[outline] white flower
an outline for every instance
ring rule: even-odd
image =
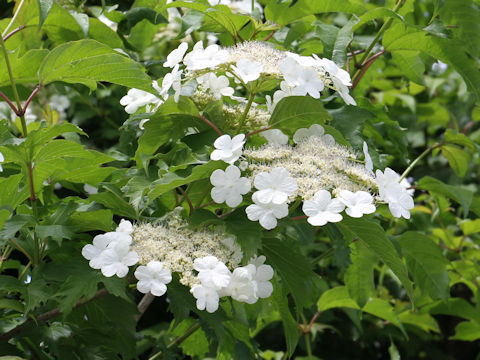
[[[259,202],[257,193],[253,193],[252,199],[256,204],[249,205],[246,209],[246,213],[249,220],[254,221],[259,221],[261,226],[268,230],[274,229],[277,225],[277,219],[285,218],[288,214],[288,206],[286,203],[278,204],[270,203],[266,204]]]
[[[338,222],[342,220],[342,215],[339,214],[344,210],[345,206],[339,199],[331,199],[331,196],[329,192],[325,190],[320,190],[315,193],[313,200],[306,200],[303,205],[302,210],[308,217],[307,221],[312,225],[317,226],[322,226],[329,222]]]
[[[370,214],[375,212],[376,208],[373,202],[373,196],[367,192],[363,191],[358,191],[354,193],[350,191],[346,190],[341,190],[339,200],[347,207],[345,211],[350,216],[355,218],[359,218],[366,214]]]
[[[236,65],[231,65],[233,72],[245,83],[256,80],[259,78],[263,70],[263,66],[260,62],[251,61],[248,59],[241,59],[237,61]]]
[[[333,86],[348,106],[349,105],[356,105],[355,100],[349,94],[348,86],[352,86],[350,76],[348,72],[340,68],[332,61],[326,58],[320,59],[315,55],[312,56],[317,60],[318,64],[324,68],[327,76],[332,80]]]
[[[324,128],[318,124],[314,124],[307,128],[301,128],[296,131],[293,137],[293,141],[297,144],[311,136],[315,136],[320,138],[328,145],[333,145],[335,142],[334,137],[329,134],[325,134]]]
[[[237,268],[233,271],[230,283],[226,288],[222,290],[220,295],[225,296],[231,296],[234,300],[251,304],[255,303],[259,299],[256,295],[256,284],[253,280],[256,270],[255,266],[250,264],[246,266]]]
[[[411,218],[409,210],[413,209],[414,203],[412,196],[407,191],[405,186],[399,183],[400,175],[391,169],[390,168],[386,168],[383,173],[379,170],[376,171],[376,179],[381,199],[388,203],[390,211],[395,218],[403,217],[407,219]]]
[[[181,77],[183,70],[179,70],[179,66],[178,64],[174,66],[171,72],[165,75],[162,81],[162,87],[160,93],[162,96],[166,96],[171,87],[175,92],[174,98],[177,103],[180,95],[181,87]]]
[[[207,312],[211,313],[215,312],[218,308],[219,304],[219,296],[216,290],[212,288],[202,285],[194,285],[190,291],[197,300],[196,305],[197,305],[197,309],[202,310],[207,310]]]
[[[3,163],[5,159],[4,160],[4,156],[0,151],[0,172],[3,172],[3,168],[1,163]]]
[[[204,79],[203,84],[205,88],[209,89],[212,94],[214,98],[219,99],[223,96],[231,97],[234,93],[234,89],[231,87],[229,87],[229,81],[226,76],[222,75],[218,77],[213,73],[209,73],[201,77]]]
[[[208,68],[214,68],[218,65],[224,62],[228,59],[229,55],[228,51],[222,49],[216,44],[207,46],[204,50],[202,41],[198,41],[195,45],[192,51],[186,55],[183,61],[187,68],[187,70],[200,70]]]
[[[266,103],[268,111],[272,113],[279,101],[284,98],[290,96],[294,95],[291,88],[286,81],[281,81],[280,86],[280,90],[275,91],[274,95],[273,96],[273,102],[269,95],[266,96]]]
[[[255,275],[253,279],[256,284],[256,295],[260,298],[268,298],[273,291],[273,287],[269,280],[271,280],[274,274],[273,268],[269,265],[261,264],[263,265],[257,266]]]
[[[88,260],[90,260],[89,265],[94,269],[100,269],[103,263],[101,256],[104,250],[106,250],[108,245],[113,242],[117,240],[123,241],[127,240],[132,238],[127,234],[122,235],[115,232],[106,232],[108,233],[98,235],[94,237],[92,244],[85,245],[82,249],[82,256]]]
[[[129,266],[133,266],[137,263],[139,258],[137,253],[134,251],[130,251],[130,241],[121,241],[117,240],[110,244],[107,248],[101,255],[102,266],[101,267],[101,271],[104,276],[109,277],[116,275],[119,277],[123,277],[127,275]],[[116,233],[119,234],[124,234],[122,233]]]
[[[255,176],[254,183],[255,187],[260,191],[256,191],[256,199],[260,202],[266,204],[271,202],[276,205],[282,204],[287,202],[289,196],[293,195],[298,188],[297,182],[294,178],[290,177],[288,171],[282,167],[278,167],[273,169],[270,173],[262,172]]]
[[[364,140],[363,145],[363,151],[365,159],[365,167],[370,174],[373,175],[374,175],[373,170],[373,163],[368,151],[368,145]]]
[[[131,222],[127,220],[123,219],[122,218],[116,230],[116,232],[120,232],[125,233],[129,235],[133,232],[133,226]]]
[[[302,66],[297,60],[297,59],[291,56],[287,56],[280,64],[280,70],[281,70],[285,80],[292,89],[293,94],[303,96],[307,94],[311,95],[314,98],[320,98],[320,93],[324,88],[324,82],[318,75],[318,73],[313,66]],[[310,62],[314,63],[313,59]]]
[[[170,283],[172,279],[171,272],[170,270],[163,268],[163,264],[158,261],[151,261],[145,266],[139,266],[135,271],[134,276],[139,280],[137,284],[137,289],[142,293],[150,293],[155,296],[161,296],[165,293],[167,289],[166,284]]]
[[[412,185],[410,182],[410,180],[413,181],[413,178],[407,179],[408,178],[404,178],[400,183],[400,185],[404,187],[407,193],[411,196],[413,196],[415,191],[414,187],[413,189],[412,187],[411,189]]]
[[[215,150],[211,153],[210,158],[213,160],[222,160],[227,163],[232,164],[237,160],[238,160],[242,153],[242,149],[245,142],[245,134],[239,134],[232,138],[228,135],[223,135],[216,139],[214,143]]]
[[[229,270],[224,263],[220,261],[214,256],[207,256],[202,258],[198,258],[194,260],[194,269],[198,271],[198,277],[201,282],[204,286],[218,290],[228,285],[230,281],[231,275]]]
[[[269,144],[273,144],[284,145],[288,143],[288,136],[284,134],[281,130],[277,129],[268,129],[270,130],[262,131],[261,135],[266,138]]]
[[[99,193],[98,192],[98,188],[88,184],[84,184],[83,188],[86,193],[90,195]]]
[[[225,171],[218,169],[213,172],[210,177],[210,181],[214,186],[211,191],[211,198],[217,203],[221,203],[225,202],[230,207],[236,207],[241,203],[243,199],[242,195],[246,194],[250,191],[251,187],[250,181],[246,178],[241,176],[240,169],[233,165],[229,165]]]
[[[120,103],[123,106],[125,106],[125,110],[128,114],[132,114],[136,112],[139,108],[148,104],[156,102],[158,98],[154,95],[145,91],[133,88],[128,91],[126,95],[121,98]]]
[[[183,58],[188,48],[188,44],[186,42],[182,42],[178,47],[178,48],[174,50],[167,56],[167,61],[162,65],[165,67],[170,67],[172,68],[182,61]]]

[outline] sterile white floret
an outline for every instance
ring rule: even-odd
[[[307,221],[312,225],[317,226],[322,226],[329,222],[337,222],[341,221],[343,217],[339,214],[344,210],[345,206],[339,199],[332,199],[330,193],[325,190],[318,190],[315,194],[312,200],[306,200],[302,206],[303,211],[308,217]]]
[[[211,191],[211,198],[217,203],[221,203],[225,202],[230,207],[236,207],[241,203],[243,199],[242,195],[246,194],[250,191],[251,187],[250,181],[246,178],[241,176],[240,169],[233,165],[229,165],[225,171],[219,169],[215,170],[210,177],[210,181],[214,186]]]
[[[142,293],[150,293],[155,296],[161,296],[165,293],[167,289],[166,284],[170,283],[172,279],[171,272],[169,269],[164,268],[162,263],[159,261],[151,261],[145,266],[139,266],[135,271],[134,276],[139,280],[137,284],[137,289]]]

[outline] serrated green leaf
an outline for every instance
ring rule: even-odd
[[[425,176],[419,181],[418,186],[421,189],[440,194],[445,196],[459,203],[463,208],[463,213],[466,218],[468,213],[472,202],[473,196],[473,192],[469,189],[457,186],[449,185],[429,176]]]
[[[63,282],[56,295],[61,299],[59,307],[65,317],[68,315],[78,300],[83,297],[88,299],[94,296],[97,290],[97,286],[100,276],[96,271],[87,271],[81,276],[70,275],[65,282]]]
[[[38,83],[38,78],[37,73],[43,60],[48,55],[49,51],[45,49],[33,49],[26,52],[23,56],[19,57],[20,52],[17,52],[17,56],[9,56],[9,58],[13,76],[17,84],[32,84]],[[0,74],[0,86],[10,85],[10,79],[7,71],[2,71]],[[4,62],[3,56],[0,56],[0,61]]]
[[[22,181],[24,180],[22,174],[18,174],[16,175],[12,175],[6,178],[0,178],[0,187],[3,191],[0,191],[0,206],[5,206],[10,208],[13,210],[17,208],[20,204],[28,198],[29,194],[29,188],[25,185],[21,186]]]
[[[23,313],[24,309],[24,304],[21,302],[17,300],[9,299],[0,299],[0,309],[9,309],[14,310],[18,312]]]
[[[455,335],[450,337],[449,336],[449,340],[473,341],[480,339],[480,324],[476,322],[472,321],[465,321],[458,324],[455,329]]]
[[[317,307],[319,311],[323,311],[334,308],[343,307],[360,310],[388,321],[400,328],[403,333],[403,327],[394,311],[393,307],[387,301],[377,298],[370,298],[363,308],[359,307],[354,300],[349,297],[347,288],[343,286],[338,286],[327,291],[322,294],[317,303]]]
[[[297,311],[300,312],[307,300],[309,291],[312,286],[315,273],[312,271],[310,261],[302,255],[294,251],[289,247],[282,243],[279,239],[273,238],[262,238],[262,247],[263,253],[267,258],[266,262],[272,265],[279,275],[285,288],[293,297],[297,306]]]
[[[91,90],[95,89],[98,81],[105,81],[154,93],[151,80],[145,73],[141,66],[137,63],[124,55],[117,52],[106,45],[91,39],[85,39],[66,43],[59,46],[52,50],[45,58],[39,70],[39,81],[45,85],[52,82],[59,81],[70,83],[79,83],[88,86]]]
[[[288,96],[290,97],[283,98],[276,106],[269,121],[269,126],[281,130],[289,135],[293,135],[295,131],[302,127],[307,128],[313,124],[324,124],[324,122],[330,119],[330,116],[323,106],[322,100],[314,99],[308,96]]]
[[[472,320],[480,324],[480,312],[464,299],[456,297],[454,298],[449,298],[447,302],[439,301],[426,307],[430,314],[434,315],[439,314],[455,316],[468,320]]]
[[[402,283],[406,290],[409,297],[413,302],[413,290],[411,282],[408,276],[407,270],[394,246],[387,237],[382,227],[371,221],[364,219],[357,219],[346,217],[338,225],[342,231],[350,232],[361,241],[389,267]]]
[[[61,246],[63,239],[72,239],[73,235],[73,231],[68,226],[62,225],[38,225],[35,227],[35,231],[41,239],[51,238],[55,241]]]
[[[358,16],[354,15],[351,18],[338,32],[334,43],[332,55],[332,59],[339,67],[343,67],[345,65],[347,58],[347,48],[353,39],[353,26],[359,22]]]
[[[422,234],[417,232],[405,232],[398,240],[407,263],[407,266],[415,281],[416,286],[419,288],[421,293],[429,296],[433,299],[439,299],[447,300],[449,293],[449,279],[446,267],[449,263],[438,246],[429,238]]]
[[[78,232],[82,232],[96,230],[100,230],[108,232],[112,230],[113,219],[113,215],[111,210],[106,209],[104,210],[98,210],[83,212],[76,212],[71,215],[68,221],[68,225],[74,230]]]
[[[378,7],[370,10],[366,12],[359,17],[359,22],[355,25],[353,29],[355,31],[363,25],[368,22],[374,20],[378,18],[383,18],[387,17],[396,19],[401,21],[405,24],[405,19],[399,14],[395,12],[390,9],[383,7]]]
[[[103,192],[96,194],[91,194],[88,198],[99,203],[103,205],[110,210],[115,214],[129,218],[135,219],[137,216],[135,209],[125,200],[123,199],[123,195],[120,190],[111,185],[107,186],[104,186],[108,192]]]
[[[12,276],[4,275],[0,275],[0,291],[4,291],[8,293],[11,292],[20,293],[24,293],[26,289],[26,286],[21,281],[16,278]]]
[[[440,329],[435,319],[430,314],[426,313],[421,313],[418,311],[413,312],[411,311],[403,311],[398,316],[401,322],[407,324],[414,325],[420,328],[426,332],[433,331],[431,332],[440,333]]]
[[[182,349],[184,354],[192,357],[193,358],[195,357],[204,358],[206,353],[209,351],[209,342],[207,338],[203,329],[199,328],[192,334],[183,341],[180,345]],[[196,321],[190,318],[187,318],[174,327],[171,333],[177,337],[182,336],[189,327],[193,325]]]
[[[370,251],[364,243],[357,241],[350,245],[351,252],[350,257],[352,262],[345,274],[344,280],[350,297],[355,300],[359,307],[363,307],[373,293],[374,285],[373,271],[377,261],[376,255]]]
[[[452,145],[443,145],[441,148],[442,155],[447,159],[450,165],[457,175],[461,177],[465,176],[466,173],[469,167],[470,161],[470,155],[459,147]]]
[[[424,63],[420,57],[418,51],[409,51],[407,50],[403,51],[399,50],[392,53],[393,60],[399,68],[404,75],[410,80],[418,84],[423,85],[425,84],[423,77],[425,71],[425,67]]]
[[[459,224],[459,225],[463,232],[465,236],[471,235],[476,233],[480,233],[480,219],[477,219],[473,220],[467,220]]]
[[[249,259],[256,254],[262,243],[261,236],[259,236],[262,230],[260,225],[256,222],[249,221],[245,212],[239,209],[225,219],[226,231],[236,236],[236,242],[242,249],[244,255],[244,259]]]
[[[50,11],[53,4],[53,0],[37,0],[37,2],[39,10],[39,24],[38,28],[40,29],[42,26]]]
[[[476,147],[473,141],[464,134],[455,132],[451,129],[447,129],[444,134],[444,141],[449,144],[454,144],[466,147],[470,150],[475,151]]]

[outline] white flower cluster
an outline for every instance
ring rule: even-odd
[[[104,276],[109,277],[116,275],[119,277],[125,277],[128,272],[128,267],[136,264],[139,258],[137,252],[129,250],[132,242],[132,238],[131,234],[133,230],[132,224],[128,221],[122,220],[115,232],[109,232],[95,236],[92,244],[85,245],[82,250],[82,254],[89,262],[90,267],[94,269],[100,269]]]
[[[250,162],[245,168],[250,170],[254,186],[257,190],[252,195],[253,203],[246,208],[247,217],[253,221],[259,221],[260,225],[268,230],[276,228],[278,219],[288,216],[288,203],[300,195],[303,200],[303,209],[309,223],[315,226],[322,226],[329,222],[340,222],[343,218],[341,214],[344,210],[348,216],[358,218],[376,211],[374,195],[378,189],[378,199],[387,202],[393,217],[410,218],[410,211],[414,206],[412,195],[407,189],[410,185],[405,180],[400,182],[400,176],[388,167],[383,173],[379,170],[373,175],[373,164],[368,152],[368,146],[364,143],[365,166],[355,162],[355,154],[345,147],[337,144],[331,134],[326,134],[322,126],[315,124],[308,129],[304,128],[297,130],[293,137],[295,147],[288,146],[288,137],[277,129],[273,129],[265,136],[270,144],[255,150],[247,149],[243,153]],[[223,160],[231,165],[225,170],[214,170],[210,179],[213,186],[211,193],[212,199],[217,203],[226,202],[227,206],[234,207],[240,205],[244,195],[250,191],[251,184],[247,177],[241,177],[241,170],[232,164],[241,157],[245,136],[240,134],[231,139],[229,135],[223,135],[214,142],[215,149],[211,154],[211,160]],[[332,198],[331,191],[336,197]]]
[[[220,261],[214,256],[208,256],[201,258],[197,258],[194,262],[194,267],[198,274],[198,279],[200,283],[192,286],[191,292],[197,300],[197,308],[200,310],[206,310],[211,313],[217,310],[219,305],[219,298],[229,296],[237,301],[251,304],[257,302],[259,298],[266,298],[270,296],[273,290],[273,286],[269,281],[273,276],[273,267],[264,264],[265,257],[261,256],[257,258],[251,259],[248,265],[235,268],[232,273],[224,263]]]
[[[193,46],[192,50],[188,53],[188,44],[183,42],[167,56],[164,66],[172,68],[171,72],[165,75],[160,87],[155,80],[152,85],[158,94],[152,94],[136,89],[131,89],[120,101],[127,113],[132,114],[145,105],[148,111],[154,111],[165,102],[167,98],[173,94],[175,101],[178,101],[180,95],[189,96],[195,96],[197,89],[205,93],[209,93],[214,100],[226,97],[239,104],[246,102],[244,97],[234,95],[236,87],[240,84],[248,89],[251,82],[275,79],[280,80],[280,89],[273,94],[273,100],[270,96],[266,97],[268,110],[271,112],[282,98],[289,96],[304,96],[309,95],[315,98],[319,98],[321,92],[328,88],[337,92],[347,104],[356,105],[354,99],[349,95],[348,88],[351,84],[349,73],[340,68],[331,60],[319,58],[315,55],[311,56],[304,56],[284,51],[276,50],[261,42],[246,42],[230,48],[222,48],[216,44],[208,45],[205,49],[201,40]]]

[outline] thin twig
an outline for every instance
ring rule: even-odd
[[[256,130],[246,134],[245,136],[246,138],[258,133],[266,131],[272,128],[269,126],[258,130]]]
[[[36,86],[36,87],[32,92],[25,103],[23,108],[22,111],[22,115],[24,115],[25,114],[28,107],[30,103],[33,98],[38,92],[42,86],[42,84],[40,84]]]
[[[182,187],[177,187],[177,188],[182,194],[185,200],[186,200],[188,204],[190,209],[190,213],[191,213],[195,210],[194,209],[193,205],[188,195]]]
[[[276,32],[278,30],[273,30],[263,41],[265,42],[269,40]]]
[[[306,215],[301,215],[303,216],[292,217],[290,220],[294,221],[304,219],[308,218],[307,217]]]
[[[385,50],[382,50],[374,55],[363,64],[361,65],[361,69],[360,71],[356,77],[354,75],[354,81],[352,85],[352,91],[356,87],[363,76],[368,69],[373,63],[377,58],[385,53]]]
[[[5,41],[7,40],[16,33],[22,30],[26,27],[25,25],[21,25],[21,26],[13,30],[4,37],[3,40]]]
[[[18,248],[18,250],[22,252],[29,260],[33,262],[33,260],[29,253],[27,251],[13,239],[11,238],[9,238],[9,240],[12,244]]]
[[[4,93],[0,91],[0,97],[2,97],[7,103],[11,108],[16,115],[19,116],[19,111],[16,107],[11,101]]]
[[[215,204],[215,203],[214,201],[210,201],[210,202],[204,204],[198,207],[198,209],[201,209],[209,206]]]
[[[210,126],[221,136],[224,134],[210,121],[205,117],[203,115],[199,115],[200,118],[206,123]]]
[[[0,336],[0,340],[7,340],[11,338],[20,332],[31,323],[34,321],[30,319],[24,323],[18,326],[6,333]],[[79,300],[73,307],[72,309],[75,309],[96,299],[109,293],[105,287],[96,293],[92,298]],[[46,321],[55,317],[60,316],[61,312],[60,308],[56,308],[40,315],[36,319],[36,321]]]
[[[138,304],[137,307],[139,314],[135,315],[135,319],[137,323],[153,301],[155,297],[155,296],[150,293],[148,293],[144,295]]]

